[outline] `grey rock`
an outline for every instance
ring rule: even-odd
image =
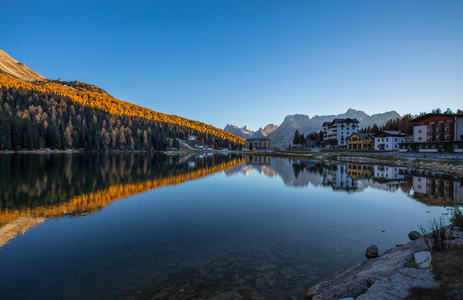
[[[414,253],[427,250],[427,247],[423,239],[406,244],[399,248],[393,248],[387,251],[381,256],[375,259],[367,260],[355,266],[336,276],[332,279],[321,283],[310,288],[307,295],[315,299],[337,299],[349,297],[355,298],[366,293],[373,284],[378,280],[390,277],[402,270],[406,262],[413,258]],[[419,270],[428,272],[428,270],[420,269]]]
[[[425,288],[438,288],[438,283],[434,280],[430,271],[426,270],[406,268],[389,277],[384,277],[378,280],[369,288],[367,292],[357,297],[356,300],[381,299],[395,299],[399,300],[405,298],[409,293],[409,289],[414,287]]]
[[[410,239],[411,240],[416,240],[421,237],[421,234],[419,232],[412,230],[414,231],[410,231],[408,235],[408,236]]]
[[[428,251],[423,251],[414,254],[415,262],[417,265],[418,263],[419,268],[430,268],[431,266],[431,259],[432,261],[431,253]]]
[[[379,257],[378,256],[378,249],[376,245],[372,245],[368,247],[366,251],[366,256],[368,259],[373,258]]]

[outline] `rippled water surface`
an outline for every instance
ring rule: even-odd
[[[171,156],[140,154],[75,154],[71,155],[0,155],[0,294],[2,299],[87,299],[91,298],[124,299],[205,299],[233,291],[248,299],[288,299],[292,296],[300,298],[310,286],[337,273],[347,266],[363,261],[365,249],[375,243],[381,252],[408,241],[407,233],[421,224],[446,212],[445,206],[463,203],[463,179],[435,173],[390,167],[306,162],[282,158],[226,156]]]

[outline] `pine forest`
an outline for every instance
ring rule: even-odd
[[[106,92],[98,87],[77,81],[69,82],[58,80],[47,80],[30,83],[0,74],[0,150],[27,150],[47,148],[61,150],[70,149],[101,150],[142,150],[146,151],[163,150],[173,146],[178,146],[178,139],[184,139],[191,135],[204,144],[216,148],[239,149],[244,143],[244,139],[210,125],[173,115],[164,114],[127,102],[115,99]]]

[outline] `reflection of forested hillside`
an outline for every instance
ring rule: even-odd
[[[193,168],[186,162],[179,163],[178,157],[144,154],[80,154],[76,155],[22,155],[0,156],[0,171],[2,178],[0,185],[0,225],[22,216],[49,217],[71,214],[77,215],[96,211],[117,199],[163,186],[177,184],[190,180],[197,179],[239,165],[245,161],[240,158],[229,156],[212,156],[196,160]]]

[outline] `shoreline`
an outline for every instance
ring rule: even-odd
[[[310,160],[336,162],[349,162],[358,164],[373,165],[371,164],[398,167],[407,167],[445,173],[459,176],[463,176],[463,159],[455,159],[451,160],[427,158],[414,158],[402,156],[391,155],[386,152],[381,152],[380,154],[370,155],[360,152],[356,153],[330,152],[316,152],[294,151],[278,151],[274,152],[238,152],[245,156],[255,156],[253,155],[279,157],[306,160]]]
[[[463,176],[463,156],[449,160],[442,158],[438,159],[432,158],[410,157],[398,155],[396,152],[367,153],[363,152],[343,152],[339,151],[319,152],[303,151],[280,150],[272,152],[228,151],[224,153],[232,153],[247,156],[264,156],[288,158],[304,160],[324,161],[329,162],[347,162],[368,165],[379,165],[399,167],[414,168],[443,173],[459,176]],[[124,150],[92,151],[81,149],[73,149],[71,150],[24,150],[14,151],[10,150],[4,151],[0,151],[0,154],[63,154],[86,153],[162,153],[166,155],[185,155],[193,153],[209,153],[216,154],[225,152],[218,150],[209,151],[193,150],[168,150],[156,151],[134,150]]]
[[[403,299],[408,296],[413,289],[436,290],[440,285],[439,279],[433,272],[432,259],[434,253],[442,253],[449,250],[430,252],[424,237],[421,237],[404,245],[399,245],[386,251],[379,257],[366,260],[354,266],[349,266],[334,276],[311,287],[304,296],[304,300],[331,299],[355,299],[359,300],[376,299]],[[445,231],[448,237],[449,249],[457,249],[463,247],[463,233],[460,228],[447,224]]]

